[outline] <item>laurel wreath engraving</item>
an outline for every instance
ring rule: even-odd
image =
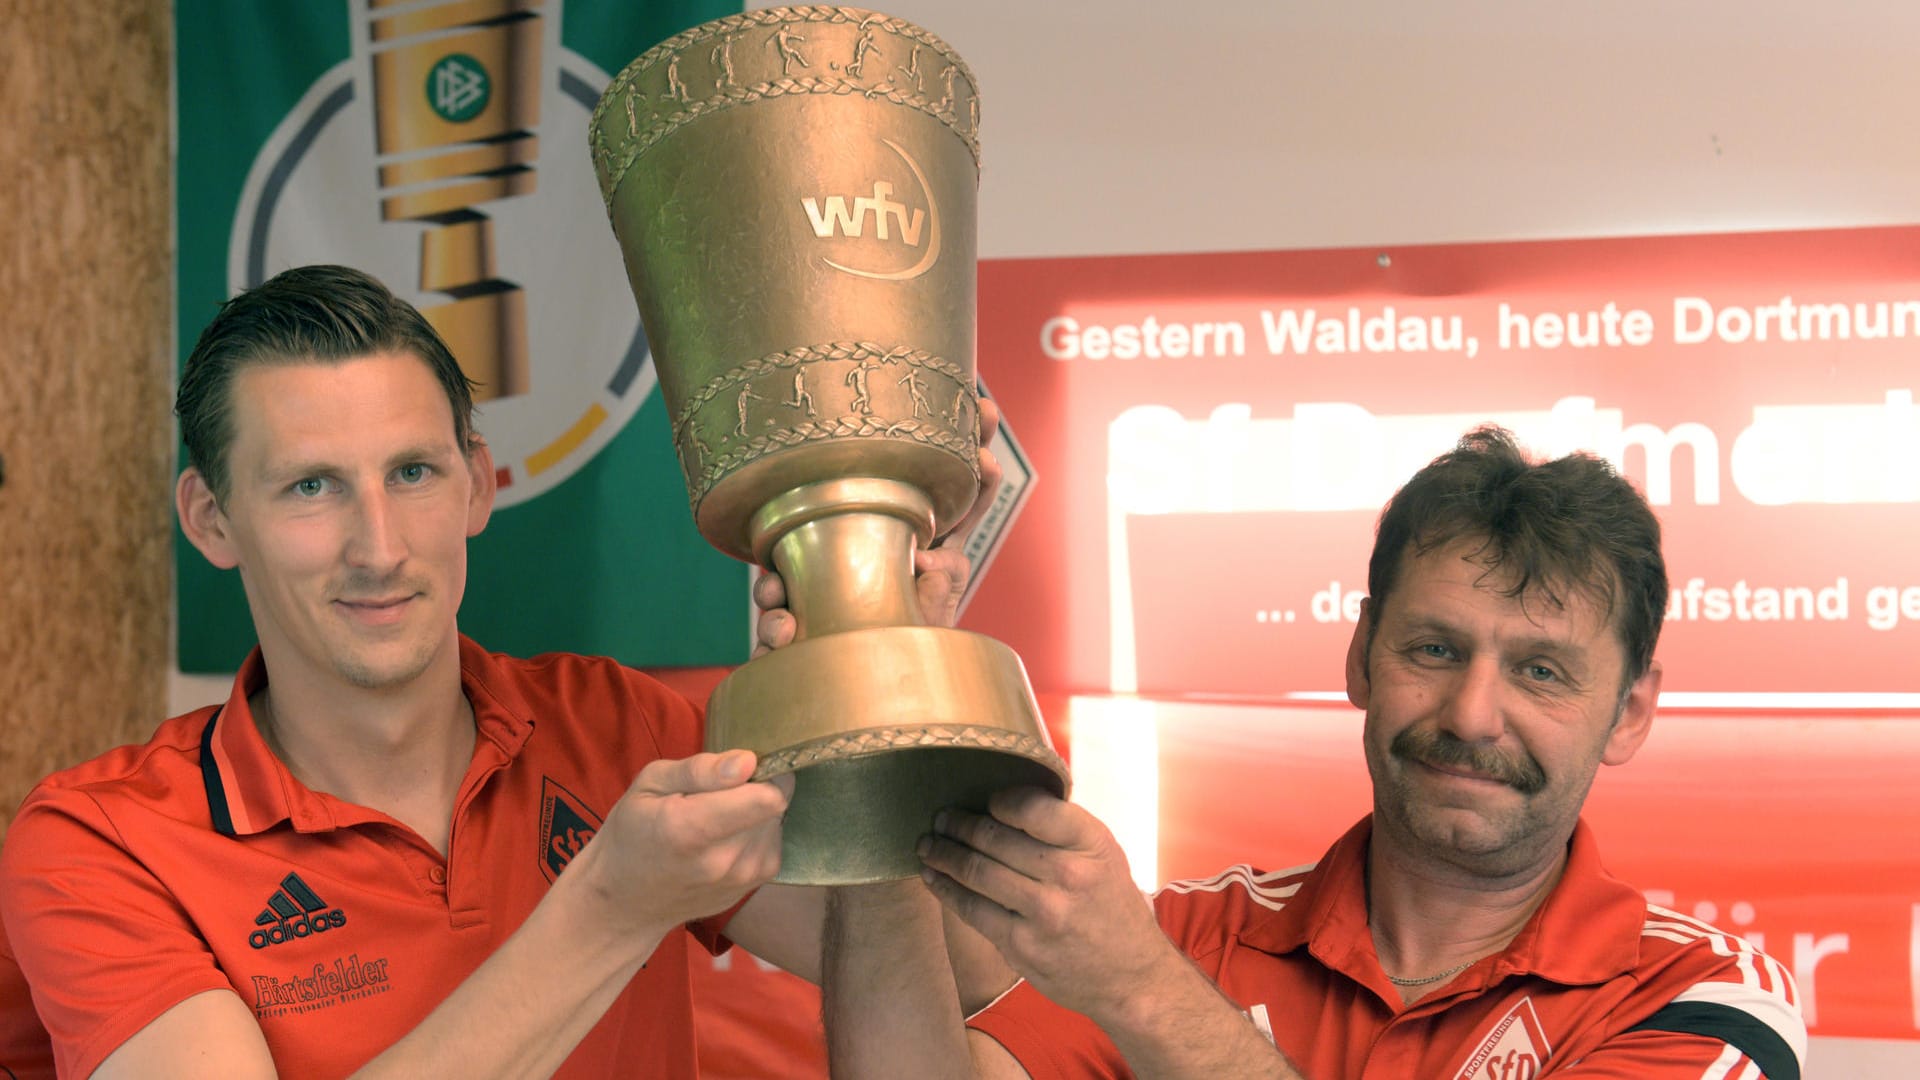
[[[827,737],[763,755],[753,778],[762,780],[824,762],[855,758],[885,751],[918,748],[939,748],[986,749],[1016,755],[1040,763],[1063,777],[1067,771],[1064,761],[1049,747],[1031,735],[1004,729],[966,725],[926,725],[905,727],[864,729]]]
[[[645,123],[631,132],[618,123],[611,141],[601,118],[611,109],[624,106],[640,78],[660,62],[716,38],[745,30],[798,23],[865,24],[932,48],[964,78],[971,99],[977,99],[977,82],[965,62],[940,38],[899,18],[835,7],[807,5],[747,11],[692,28],[662,42],[645,53],[614,78],[595,109],[590,126],[591,151],[610,214],[613,194],[620,180],[642,154],[681,127],[716,111],[792,95],[861,95],[916,109],[940,121],[961,138],[978,168],[980,157],[978,134],[954,109],[957,100],[936,99],[917,87],[896,85],[883,74],[878,80],[851,79],[836,75],[786,76],[742,86],[730,86],[699,99],[677,103],[671,111],[655,113],[650,107]]]
[[[922,350],[902,347],[889,350],[869,342],[835,342],[819,345],[807,345],[736,364],[711,380],[687,398],[672,422],[673,436],[678,443],[700,409],[720,395],[771,372],[816,362],[843,361],[886,363],[904,363],[946,376],[964,390],[971,383],[966,372],[953,363]]]
[[[811,442],[850,438],[901,438],[946,450],[963,460],[977,479],[978,465],[971,433],[957,432],[947,424],[913,417],[895,418],[877,415],[850,415],[800,421],[733,444],[723,442],[719,453],[699,437],[695,422],[698,412],[723,394],[768,374],[829,361],[850,361],[862,364],[903,364],[936,373],[952,381],[957,394],[967,392],[967,375],[959,366],[922,350],[907,348],[885,349],[874,343],[838,342],[828,344],[804,346],[738,364],[709,381],[686,400],[673,421],[673,437],[687,481],[691,505],[697,510],[706,493],[725,475],[771,452]]]
[[[890,421],[872,417],[843,417],[830,423],[808,422],[755,438],[735,451],[716,458],[695,478],[690,476],[689,487],[698,490],[694,504],[723,477],[739,467],[776,450],[816,440],[858,437],[880,437],[903,438],[947,450],[964,458],[972,448],[967,441],[938,426],[916,420]]]

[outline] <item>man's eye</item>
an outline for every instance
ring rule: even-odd
[[[1532,664],[1526,666],[1524,670],[1528,678],[1537,682],[1549,682],[1558,680],[1558,673],[1553,669],[1545,665]]]
[[[1428,643],[1417,646],[1416,651],[1423,656],[1443,659],[1451,656],[1451,650],[1445,645],[1437,643]]]
[[[430,468],[423,464],[415,463],[402,466],[396,471],[396,475],[403,484],[417,484],[423,481],[430,475]]]
[[[326,489],[326,482],[319,478],[307,478],[297,481],[294,485],[294,491],[298,494],[305,497],[315,497],[324,493]]]

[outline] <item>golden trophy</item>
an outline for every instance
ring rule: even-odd
[[[487,401],[530,391],[525,295],[517,284],[499,278],[492,219],[474,207],[495,200],[534,192],[540,106],[541,23],[536,0],[524,0],[509,17],[459,0],[404,5],[397,0],[369,0],[375,121],[383,221],[422,221],[420,289],[452,296],[452,300],[420,309],[477,386],[474,398]]]
[[[1020,659],[1005,645],[976,633],[924,625],[915,598],[912,555],[958,522],[979,489],[975,368],[975,208],[978,179],[978,101],[971,71],[941,39],[901,19],[844,7],[798,6],[744,12],[692,28],[647,51],[612,81],[591,118],[589,146],[651,346],[698,530],[720,551],[781,573],[800,632],[795,644],[748,662],[720,684],[709,701],[707,747],[754,749],[762,778],[793,771],[797,788],[785,821],[781,882],[847,885],[916,875],[914,845],[943,806],[983,807],[992,791],[1025,783],[1065,795],[1066,767],[1051,748]]]

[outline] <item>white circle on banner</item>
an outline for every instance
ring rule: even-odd
[[[555,29],[548,28],[544,52],[534,192],[475,205],[493,222],[498,277],[525,290],[530,381],[529,392],[478,403],[475,423],[492,448],[501,484],[495,507],[509,507],[548,492],[593,458],[629,421],[657,384],[654,368],[585,144],[590,113],[610,78],[592,63],[557,44]],[[334,262],[365,270],[415,306],[428,308],[450,298],[419,289],[423,222],[381,220],[370,65],[364,53],[365,28],[356,28],[358,53],[324,73],[282,120],[254,160],[241,195],[229,243],[227,281],[230,295],[293,266]]]

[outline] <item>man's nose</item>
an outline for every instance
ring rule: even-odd
[[[404,560],[406,551],[399,520],[390,496],[383,485],[371,492],[360,496],[356,504],[356,521],[348,546],[348,560],[355,565],[383,571],[391,569]]]
[[[1503,703],[1506,684],[1498,659],[1491,657],[1476,657],[1461,667],[1449,690],[1450,696],[1441,709],[1441,719],[1445,729],[1465,742],[1492,742],[1504,734]]]

